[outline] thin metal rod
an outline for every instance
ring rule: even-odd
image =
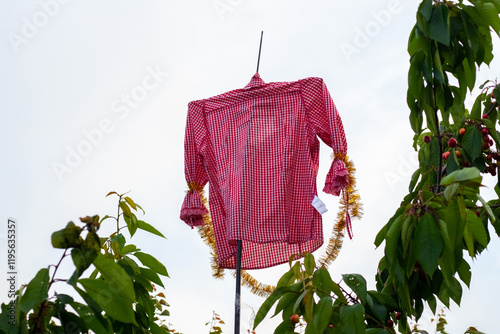
[[[242,241],[238,239],[237,243],[236,266],[236,283],[235,306],[235,329],[234,334],[240,334],[240,321],[241,299],[241,269],[242,247]]]
[[[260,72],[259,71],[259,67],[260,61],[261,50],[263,37],[263,31],[261,31],[261,36],[259,50],[258,57],[257,68],[256,73]]]
[[[242,250],[242,240],[237,240],[236,268],[236,281],[235,304],[235,329],[234,334],[240,334],[240,321],[241,315],[240,317],[241,305],[241,272]],[[262,44],[263,35],[263,31],[261,31],[261,36],[258,55],[257,68],[256,72],[258,73],[259,71],[260,60]]]

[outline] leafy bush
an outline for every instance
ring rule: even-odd
[[[0,316],[0,333],[87,333],[91,331],[98,334],[105,333],[171,333],[165,323],[164,317],[169,315],[164,293],[156,293],[156,285],[164,287],[160,276],[169,276],[164,265],[151,255],[143,252],[133,244],[128,244],[122,230],[127,228],[131,238],[140,229],[164,238],[163,234],[151,225],[137,218],[135,212],[143,209],[129,197],[115,192],[110,192],[107,196],[114,195],[118,197],[117,217],[107,215],[101,219],[97,216],[88,216],[80,219],[80,223],[69,222],[65,228],[53,233],[51,239],[53,247],[64,250],[58,263],[41,269],[30,282],[19,289],[15,301],[15,319],[11,318],[10,304],[2,304]],[[56,274],[63,260],[70,256],[75,267],[73,274],[67,279],[58,278]],[[53,285],[59,282],[65,282],[71,286],[82,301],[78,301],[73,297],[67,294],[52,293]],[[104,222],[113,219],[116,223],[116,231],[108,237],[101,238],[97,233]],[[91,266],[95,269],[86,277],[82,276]],[[120,226],[123,220],[126,226]]]

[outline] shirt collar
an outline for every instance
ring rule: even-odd
[[[244,88],[245,89],[247,89],[259,87],[265,85],[265,83],[261,78],[259,74],[260,73],[255,73],[251,80],[250,81]]]

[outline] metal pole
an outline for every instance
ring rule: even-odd
[[[235,329],[234,334],[240,334],[240,321],[241,299],[241,269],[242,247],[242,240],[237,240],[236,268],[236,282],[235,305]],[[258,73],[259,69],[262,43],[263,35],[263,31],[261,31],[261,36],[258,55],[257,68],[256,72]]]
[[[262,43],[263,35],[263,31],[261,31],[261,36],[259,50],[258,56],[257,69],[256,71],[258,74],[259,70],[260,59],[261,51]]]
[[[235,307],[235,334],[240,334],[240,321],[241,299],[241,269],[242,247],[242,241],[238,239],[237,244],[237,252],[236,257],[237,255],[236,272],[236,284]]]

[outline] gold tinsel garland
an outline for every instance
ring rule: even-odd
[[[346,227],[346,210],[345,195],[348,199],[348,209],[351,219],[360,219],[363,213],[359,195],[356,189],[355,168],[353,163],[346,155],[337,153],[334,157],[344,161],[349,173],[349,183],[339,201],[339,210],[325,253],[320,257],[318,262],[321,267],[326,268],[336,259],[343,244],[344,231]],[[224,268],[218,267],[217,255],[213,225],[209,213],[203,217],[203,225],[198,227],[198,232],[205,243],[209,246],[212,257],[211,264],[214,278],[224,278]],[[252,293],[264,297],[269,295],[275,288],[274,286],[261,283],[246,271],[242,270],[241,274],[242,284],[249,288]],[[196,191],[199,193],[203,203],[208,208],[208,203],[203,193],[203,189],[198,185],[191,182],[188,186],[190,191]],[[236,271],[233,271],[233,275],[236,275]]]

